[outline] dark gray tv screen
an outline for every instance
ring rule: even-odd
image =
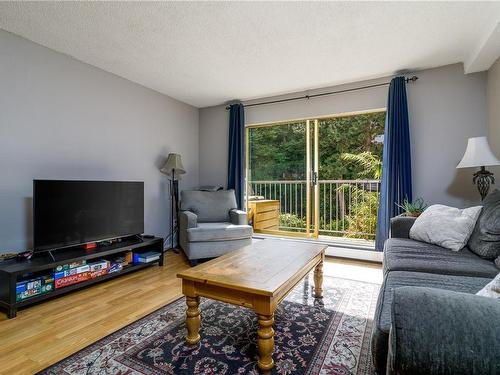
[[[33,213],[34,247],[35,251],[43,251],[139,234],[144,233],[144,182],[103,181],[49,180],[33,180]]]

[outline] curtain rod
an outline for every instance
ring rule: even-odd
[[[360,90],[390,85],[390,82],[385,82],[383,83],[370,85],[347,89],[316,94],[308,95],[297,97],[269,101],[249,104],[242,106],[246,107],[250,107],[278,103],[292,101],[307,99],[324,96]],[[418,81],[418,76],[413,76],[404,80],[408,83]],[[226,106],[225,109],[228,110],[230,109],[230,106]]]

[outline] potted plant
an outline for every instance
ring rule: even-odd
[[[421,197],[416,199],[411,202],[406,198],[404,199],[402,205],[398,204],[396,205],[404,210],[403,216],[417,217],[421,215],[420,214],[427,208],[427,206],[422,198]]]

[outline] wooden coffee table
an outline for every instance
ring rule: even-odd
[[[322,298],[323,262],[326,245],[302,242],[266,239],[222,256],[180,273],[176,276],[182,279],[182,290],[186,298],[187,309],[186,316],[187,335],[186,339],[187,345],[196,345],[200,340],[199,330],[201,321],[199,304],[200,296],[250,308],[256,312],[258,320],[258,337],[257,342],[259,355],[258,362],[259,369],[265,371],[272,370],[274,363],[272,356],[274,348],[274,313],[278,305],[286,296],[310,271],[314,268],[314,291],[315,297]]]

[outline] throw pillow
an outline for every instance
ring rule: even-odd
[[[471,251],[483,258],[492,260],[500,256],[500,190],[496,190],[488,195],[483,202],[483,209],[476,224],[475,228],[469,240],[468,245]]]
[[[460,209],[443,205],[432,205],[425,210],[416,220],[410,230],[410,238],[416,240],[434,244],[457,252],[465,246],[474,228],[482,207],[478,206],[464,209]]]
[[[497,276],[482,289],[478,292],[475,294],[481,296],[495,298],[500,299],[500,272]]]

